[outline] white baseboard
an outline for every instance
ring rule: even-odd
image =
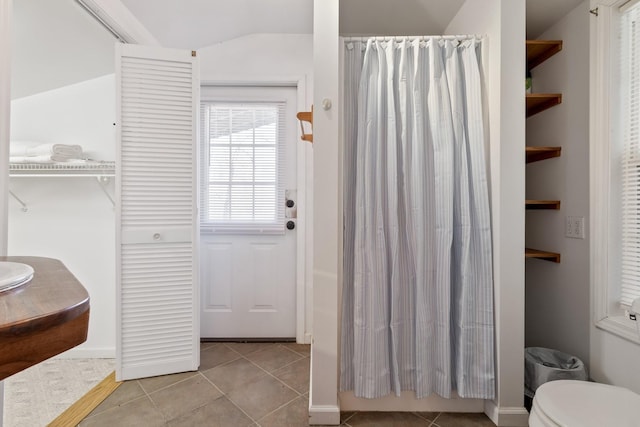
[[[115,359],[115,348],[111,347],[107,347],[103,348],[74,348],[55,356],[56,358],[69,359],[91,358],[102,359]]]
[[[496,426],[503,427],[528,427],[528,422],[529,414],[524,407],[498,407],[494,401],[485,401],[485,414],[493,421]]]
[[[303,344],[311,344],[312,342],[312,334],[310,333],[305,333],[304,336],[304,340]]]
[[[340,425],[340,408],[337,406],[321,405],[323,406],[317,405],[315,406],[311,405],[309,407],[309,425]]]

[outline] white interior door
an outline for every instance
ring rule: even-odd
[[[201,113],[202,199],[201,248],[201,337],[206,338],[294,338],[296,334],[296,162],[296,87],[236,87],[204,86],[202,90]]]
[[[197,369],[199,365],[199,297],[197,251],[198,236],[197,197],[197,121],[199,86],[197,61],[190,52],[118,43],[116,47],[117,132],[116,236],[117,304],[116,377],[120,380],[167,374]]]

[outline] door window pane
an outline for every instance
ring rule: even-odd
[[[202,104],[202,152],[204,157],[202,175],[202,204],[201,227],[217,231],[273,231],[282,232],[284,228],[284,116],[284,104],[246,103],[240,104],[207,102]]]

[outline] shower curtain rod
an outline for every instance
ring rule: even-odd
[[[371,39],[378,41],[387,41],[392,39],[396,41],[401,41],[407,39],[419,39],[423,40],[432,39],[455,40],[465,40],[475,38],[481,39],[483,37],[480,35],[429,35],[427,36],[424,35],[420,36],[356,36],[342,37],[345,43],[357,41],[365,42]]]

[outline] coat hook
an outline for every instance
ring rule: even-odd
[[[313,142],[313,136],[312,132],[313,124],[313,105],[310,112],[298,112],[296,116],[300,122],[301,132],[301,139],[305,141]],[[308,122],[311,127],[311,133],[305,133],[305,128],[304,130],[303,122]]]

